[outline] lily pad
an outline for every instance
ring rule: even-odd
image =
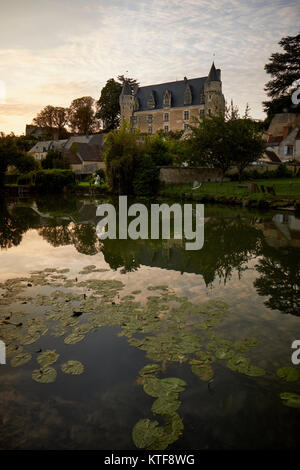
[[[80,334],[72,333],[64,339],[64,343],[67,344],[75,344],[79,342],[84,339],[85,336]]]
[[[282,399],[284,405],[289,407],[296,408],[300,408],[300,395],[295,393],[284,392],[280,394],[280,398]]]
[[[194,374],[198,376],[201,380],[207,381],[211,379],[213,377],[214,373],[212,367],[209,365],[206,364],[202,365],[192,365],[191,369]]]
[[[277,376],[287,382],[293,382],[298,380],[300,375],[298,370],[295,368],[290,366],[286,366],[286,367],[279,368],[277,371]]]
[[[181,403],[179,400],[173,399],[170,400],[167,395],[163,395],[156,399],[152,406],[152,412],[156,414],[164,415],[168,415],[174,413],[179,407]]]
[[[23,365],[27,363],[31,360],[32,356],[30,353],[26,352],[20,352],[13,357],[10,362],[11,367],[17,367]]]
[[[44,367],[53,363],[56,362],[59,356],[59,354],[57,354],[55,350],[46,350],[39,355],[37,359],[38,363],[43,367]]]
[[[133,441],[137,448],[142,449],[148,449],[158,440],[162,437],[163,432],[159,425],[158,421],[152,421],[148,419],[143,419],[138,421],[134,427],[132,433]]]
[[[161,371],[161,367],[157,364],[148,364],[139,371],[139,375],[142,376],[148,375],[149,374],[153,374],[157,373]]]
[[[32,373],[32,379],[36,381],[42,383],[51,383],[55,381],[57,376],[57,373],[55,369],[51,367],[42,367],[44,368],[34,370]]]
[[[61,365],[61,368],[64,373],[74,375],[79,375],[83,373],[84,371],[84,367],[82,363],[78,361],[72,360],[70,360],[65,363]]]

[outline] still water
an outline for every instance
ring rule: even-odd
[[[0,339],[6,344],[6,364],[0,365],[0,449],[81,449],[130,450],[139,448],[156,449],[296,449],[299,445],[299,400],[289,401],[287,393],[300,394],[300,365],[293,365],[291,343],[300,337],[300,219],[291,213],[268,212],[262,213],[216,206],[205,206],[205,245],[200,251],[186,251],[182,240],[99,240],[96,235],[96,209],[101,200],[58,198],[52,199],[1,201],[0,209]]]

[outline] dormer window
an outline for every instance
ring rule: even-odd
[[[154,109],[155,107],[155,99],[153,91],[151,91],[148,97],[147,104],[148,109]]]
[[[184,93],[184,105],[191,105],[192,103],[192,96],[191,89],[188,83],[186,81],[186,85]]]
[[[170,91],[166,89],[163,96],[163,107],[171,107],[171,93]]]

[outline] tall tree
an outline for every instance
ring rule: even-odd
[[[72,132],[84,135],[86,135],[95,131],[99,130],[100,124],[96,116],[95,105],[95,101],[91,96],[87,96],[72,100],[69,110],[69,125],[72,131]]]
[[[265,90],[271,99],[272,100],[263,102],[264,108],[268,115],[274,111],[274,105],[276,112],[282,112],[284,108],[290,111],[295,110],[295,105],[293,106],[291,99],[292,92],[296,89],[295,85],[295,81],[299,79],[300,75],[300,33],[295,36],[288,36],[283,38],[279,41],[279,45],[282,47],[284,52],[279,52],[273,53],[264,68],[271,78],[265,85]]]
[[[96,117],[102,121],[104,129],[107,130],[111,130],[116,128],[119,126],[120,118],[120,112],[119,97],[123,86],[112,78],[107,81],[105,86],[102,88],[100,97],[97,102],[97,106],[98,110],[96,116]]]
[[[68,122],[68,112],[69,114],[68,108],[56,107],[49,105],[44,107],[33,120],[34,124],[40,127],[45,128],[51,133],[56,130],[58,131],[58,138],[62,137],[66,126]]]
[[[24,153],[17,147],[16,143],[16,139],[13,134],[7,135],[0,133],[0,189],[4,184],[4,177],[6,172],[9,165],[14,165],[16,160],[20,156]]]

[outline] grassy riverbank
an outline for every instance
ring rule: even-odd
[[[159,196],[166,197],[177,198],[202,202],[214,202],[228,204],[237,204],[247,206],[267,208],[270,207],[286,207],[291,206],[300,209],[300,178],[293,178],[291,179],[271,179],[252,181],[259,186],[260,192],[254,193],[249,193],[246,181],[242,183],[236,182],[226,182],[222,183],[210,182],[202,183],[200,188],[193,190],[191,184],[177,185],[166,185],[160,188]],[[266,188],[272,186],[274,189],[275,195],[268,193]],[[261,187],[263,185],[266,192],[262,192]]]

